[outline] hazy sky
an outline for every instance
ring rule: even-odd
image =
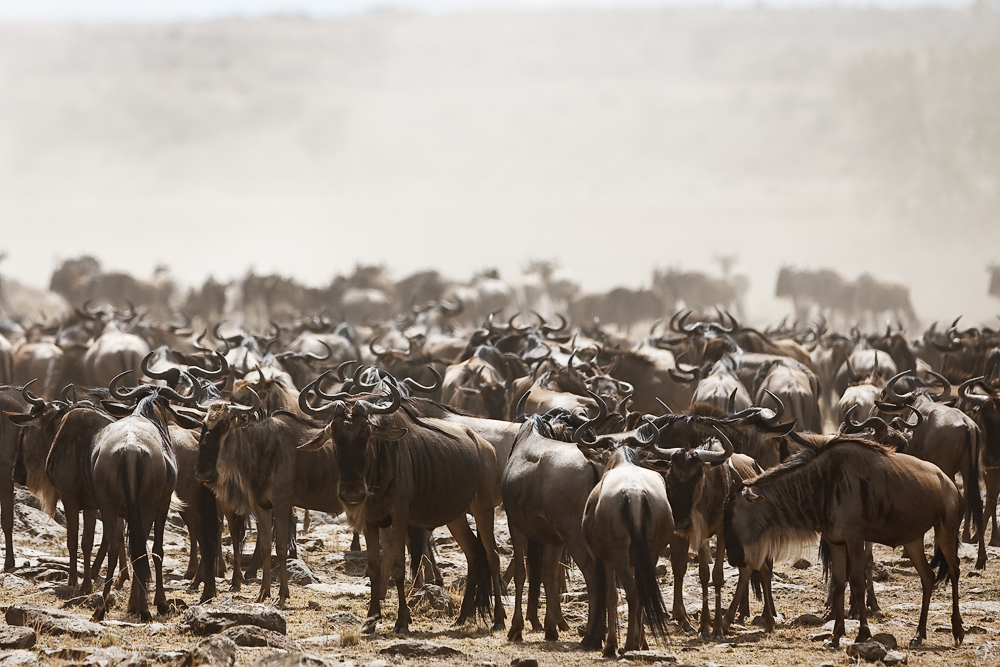
[[[206,20],[223,17],[255,17],[279,14],[302,14],[312,16],[343,16],[371,10],[390,8],[432,12],[473,10],[487,8],[526,10],[541,10],[570,7],[626,8],[678,5],[745,6],[759,5],[800,7],[833,5],[879,7],[960,6],[970,4],[965,0],[566,0],[169,0],[0,0],[0,19],[16,20],[159,21],[190,20]]]

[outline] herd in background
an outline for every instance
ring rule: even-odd
[[[637,339],[620,328],[655,319],[665,301],[626,322],[573,308],[583,299],[555,289],[557,270],[537,273],[549,304],[565,308],[570,317],[520,313],[504,318],[487,298],[494,274],[483,274],[469,285],[426,288],[435,275],[376,288],[382,271],[359,268],[329,303],[304,305],[273,283],[243,295],[241,325],[219,319],[233,310],[221,299],[212,310],[195,310],[194,291],[181,324],[142,301],[148,314],[83,289],[70,300],[84,299],[70,314],[45,322],[6,322],[0,346],[0,460],[0,522],[5,533],[5,570],[13,568],[13,481],[26,485],[52,514],[60,501],[67,518],[70,585],[89,593],[107,559],[104,595],[93,616],[105,616],[116,565],[133,570],[128,612],[150,619],[146,593],[155,570],[155,607],[167,611],[162,579],[163,531],[172,494],[180,498],[191,541],[187,575],[210,600],[225,569],[220,537],[223,516],[233,537],[232,589],[244,585],[242,543],[247,517],[254,517],[259,534],[249,570],[263,569],[258,601],[269,599],[274,542],[280,604],[290,597],[286,559],[295,549],[294,508],[343,514],[365,541],[372,598],[363,631],[375,632],[390,581],[397,591],[396,632],[408,632],[405,550],[412,554],[409,576],[439,581],[427,531],[446,525],[469,562],[459,623],[483,617],[495,631],[506,627],[505,581],[513,580],[515,600],[508,638],[521,640],[526,622],[552,640],[569,629],[559,605],[562,553],[568,553],[586,581],[588,610],[583,646],[615,656],[618,648],[618,585],[625,590],[629,616],[623,651],[646,647],[645,628],[660,636],[671,618],[685,632],[695,631],[681,595],[690,553],[696,553],[703,600],[697,631],[719,637],[749,614],[749,587],[762,589],[764,628],[773,630],[778,616],[770,585],[773,562],[821,537],[821,552],[832,573],[828,610],[835,619],[834,643],[845,635],[844,587],[850,582],[849,614],[860,619],[859,640],[870,634],[866,618],[879,607],[871,583],[871,542],[903,547],[920,576],[924,600],[913,643],[926,639],[928,605],[935,580],[951,580],[953,641],[965,637],[959,607],[958,537],[978,545],[977,569],[987,567],[986,532],[992,522],[991,545],[1000,545],[995,516],[1000,484],[1000,331],[935,325],[916,335],[899,326],[878,332],[783,325],[763,331],[742,325],[723,298],[701,304],[679,297],[686,306]],[[495,508],[505,510],[514,554],[508,573],[502,571],[493,527]],[[654,570],[659,556],[669,556],[673,578],[672,605],[663,601]],[[724,559],[740,571],[736,594],[727,608],[722,601]],[[934,528],[936,552],[928,564],[923,535]],[[105,528],[97,555],[92,553],[97,518]]]

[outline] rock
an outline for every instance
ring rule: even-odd
[[[877,662],[883,659],[887,654],[887,650],[881,643],[874,641],[867,641],[865,642],[852,644],[847,647],[847,655],[853,658],[859,658],[869,662]]]
[[[36,634],[35,630],[29,627],[17,626],[5,626],[0,628],[0,649],[28,649],[35,645],[36,639]]]
[[[937,633],[945,634],[946,633],[951,633],[952,629],[950,625],[938,625],[933,628],[932,632]]]
[[[307,608],[314,611],[322,611],[322,605],[318,602],[314,600],[309,600],[307,604]]]
[[[538,667],[538,663],[537,659],[530,657],[514,657],[511,662],[511,667]]]
[[[888,651],[883,659],[883,663],[888,666],[903,664],[907,664],[907,654],[899,651]]]
[[[972,625],[966,628],[966,634],[987,634],[987,629],[982,626],[976,625]]]
[[[288,559],[286,563],[289,579],[289,583],[302,586],[319,583],[321,582],[311,571],[305,563],[300,559]]]
[[[23,650],[14,650],[9,652],[0,654],[0,667],[36,667],[39,663],[37,654],[31,651]]]
[[[362,667],[391,667],[392,663],[382,659],[378,659],[363,663]]]
[[[641,651],[629,651],[621,655],[621,659],[632,662],[649,663],[676,663],[677,659],[675,656],[657,651],[645,650]]]
[[[301,651],[301,647],[284,635],[279,633],[251,625],[243,625],[230,628],[222,632],[219,636],[226,637],[234,642],[237,646],[250,647],[268,647],[288,651]]]
[[[318,657],[300,652],[277,652],[264,657],[252,663],[252,667],[328,667],[329,663]]]
[[[29,533],[32,537],[44,540],[57,539],[66,540],[66,529],[43,511],[27,505],[17,504],[14,506],[15,524],[15,530],[16,534]]]
[[[414,658],[421,657],[450,657],[463,655],[462,652],[448,646],[427,642],[401,642],[382,649],[378,652],[381,655],[389,655]]]
[[[327,621],[332,627],[339,628],[345,627],[350,628],[359,628],[365,620],[349,612],[342,611],[334,613],[327,617]]]
[[[57,635],[69,635],[76,638],[91,637],[100,637],[104,632],[104,627],[83,619],[73,614],[54,608],[37,605],[20,604],[8,607],[4,617],[9,625],[25,626],[34,628],[42,634]]]
[[[337,648],[341,646],[342,640],[340,634],[330,634],[310,637],[298,640],[298,644],[304,649],[314,649]]]
[[[871,639],[872,641],[876,641],[882,644],[886,649],[891,651],[896,649],[898,646],[898,642],[895,636],[889,633],[882,632],[874,635]]]
[[[229,602],[217,604],[195,605],[185,611],[180,622],[182,627],[196,634],[204,635],[218,633],[228,628],[240,625],[252,625],[283,634],[286,634],[286,621],[283,615],[274,608],[260,604]]]
[[[498,667],[497,663],[492,661],[477,661],[474,665],[474,667]]]
[[[792,564],[793,568],[802,570],[807,569],[813,564],[809,561],[804,558],[800,558]]]
[[[984,662],[994,660],[998,657],[1000,657],[1000,643],[993,641],[988,641],[973,649],[973,652],[978,659]]]
[[[655,573],[657,577],[666,577],[668,572],[666,564],[661,563],[656,566]]]
[[[371,594],[371,590],[369,585],[362,584],[340,583],[333,584],[321,583],[316,583],[305,586],[310,590],[318,592],[331,597],[338,597],[343,596],[361,598],[368,598]]]
[[[187,650],[180,649],[176,650],[156,651],[151,651],[146,654],[147,664],[148,667],[188,667],[191,662],[191,652]]]
[[[974,570],[969,570],[966,575],[968,578],[972,578],[981,577],[983,576],[981,572]]]
[[[237,648],[236,644],[229,638],[223,635],[216,635],[200,641],[191,651],[191,667],[232,667],[235,663],[235,659]]]
[[[761,630],[757,630],[753,631],[749,631],[736,634],[732,641],[734,643],[749,643],[758,642],[763,639],[766,633]]]
[[[3,589],[10,591],[18,591],[32,587],[32,583],[27,580],[14,574],[7,574],[3,575]]]
[[[824,631],[810,636],[810,641],[816,642],[820,642],[825,641],[832,638],[832,632]]]
[[[825,622],[822,618],[814,614],[807,613],[799,616],[791,622],[794,626],[813,627],[822,626]]]
[[[457,611],[457,606],[450,593],[441,587],[433,584],[426,584],[409,596],[409,603],[411,612],[424,615],[430,612],[437,612],[453,616]]]

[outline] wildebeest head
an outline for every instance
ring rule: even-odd
[[[722,430],[716,428],[717,438],[713,438],[695,447],[680,447],[664,448],[657,445],[649,461],[650,468],[666,470],[666,481],[668,496],[675,519],[675,532],[681,535],[687,535],[693,528],[693,511],[698,505],[705,491],[706,479],[709,470],[726,462],[734,451],[732,443]]]
[[[318,390],[318,386],[325,373],[304,388],[300,395],[299,406],[303,412],[312,416],[330,420],[322,432],[312,440],[299,447],[305,450],[319,449],[328,439],[333,442],[340,474],[338,495],[350,517],[357,517],[360,509],[373,490],[369,487],[368,476],[377,454],[376,448],[380,441],[397,441],[406,435],[408,429],[383,421],[383,417],[396,411],[401,406],[401,395],[395,382],[385,383],[390,395],[375,402],[345,394],[327,395]],[[319,396],[332,401],[320,409],[309,405],[308,395],[314,388]]]
[[[248,387],[247,390],[253,402],[248,406],[221,401],[213,402],[208,406],[206,415],[203,421],[201,434],[199,440],[199,455],[194,477],[201,482],[213,483],[218,478],[217,463],[221,450],[233,430],[249,423],[251,417],[260,407],[259,397],[253,389]]]

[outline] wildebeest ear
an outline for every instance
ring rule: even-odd
[[[321,430],[311,439],[299,445],[298,449],[305,451],[314,451],[322,447],[325,442],[330,439],[329,430],[329,425],[327,427]]]
[[[130,415],[132,411],[132,407],[120,403],[108,400],[102,400],[101,403],[102,408],[111,415],[117,418],[125,417]]]
[[[4,416],[16,425],[20,426],[31,422],[38,418],[41,415],[33,414],[24,414],[4,411]]]
[[[408,429],[404,427],[390,427],[378,425],[374,425],[372,428],[372,435],[383,440],[393,441],[397,441],[403,438],[408,433]]]
[[[202,425],[202,421],[191,416],[171,409],[169,409],[169,413],[176,423],[186,429],[200,429]]]

